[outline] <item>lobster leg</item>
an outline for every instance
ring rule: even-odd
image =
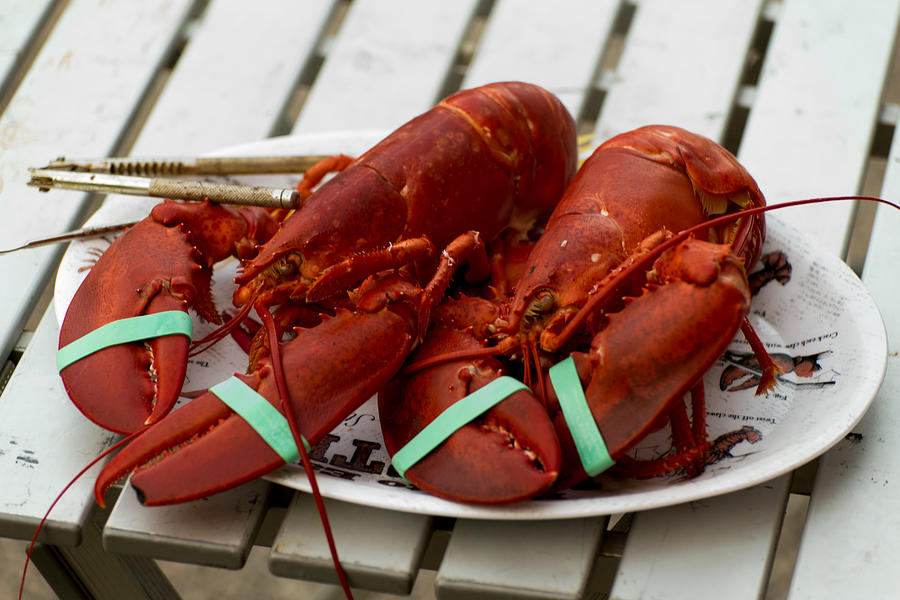
[[[313,188],[320,183],[323,178],[329,173],[343,171],[353,162],[353,158],[343,154],[340,154],[324,158],[305,172],[301,180],[296,187],[303,201],[313,194]]]
[[[701,380],[690,390],[691,400],[691,412],[692,430],[694,438],[697,442],[707,439],[707,432],[705,390]]]
[[[293,294],[302,297],[304,293],[310,302],[319,301],[337,293],[353,288],[370,275],[391,268],[398,268],[416,261],[430,258],[434,253],[434,246],[427,238],[421,237],[401,241],[384,249],[363,254],[349,258],[327,269],[315,283],[307,288],[301,287]]]

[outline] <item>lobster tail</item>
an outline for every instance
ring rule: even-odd
[[[576,146],[576,130],[574,120],[559,99],[540,87],[520,82],[502,82],[463,91],[447,98],[440,104],[458,112],[470,123],[486,146],[494,162],[504,166],[518,182],[518,197],[511,222],[520,223],[546,220],[577,170],[577,157],[573,150]]]

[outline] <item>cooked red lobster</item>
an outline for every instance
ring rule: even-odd
[[[702,464],[707,445],[701,377],[722,353],[744,321],[751,302],[744,265],[756,262],[765,235],[762,215],[735,218],[733,222],[701,232],[706,241],[690,238],[666,250],[671,234],[703,223],[709,218],[765,204],[755,182],[730,153],[708,139],[674,127],[650,126],[617,136],[600,146],[581,168],[528,256],[510,299],[490,311],[477,299],[460,300],[410,359],[411,363],[379,396],[379,409],[387,450],[394,455],[432,421],[461,398],[504,374],[521,372],[552,417],[565,456],[555,488],[564,489],[587,477],[582,449],[574,440],[554,386],[547,381],[547,368],[571,356],[577,388],[583,388],[588,411],[581,418],[595,421],[611,463],[624,460],[637,473],[624,454],[649,432],[670,420],[677,453],[656,465],[641,465],[643,475]],[[497,431],[495,447],[506,443],[528,450],[532,441],[510,433],[489,414],[454,432],[434,451],[406,470],[405,477],[421,488],[446,498],[482,502],[506,502],[512,486],[496,489],[495,480],[474,481],[468,473],[482,471],[471,463],[495,462],[498,453],[475,447],[469,437],[476,428]],[[693,426],[689,423],[682,396],[691,391]]]
[[[267,329],[268,344],[258,343],[250,373],[236,378],[296,421],[303,437],[312,445],[397,373],[410,350],[425,336],[433,307],[439,303],[454,271],[465,263],[471,281],[485,276],[489,270],[485,244],[535,235],[533,228],[544,223],[576,170],[575,125],[559,99],[537,86],[515,82],[494,84],[454,94],[431,110],[407,123],[320,187],[256,254],[237,278],[236,304],[266,313],[269,306],[283,306],[282,316],[295,310],[320,312],[323,317],[280,346],[276,329]],[[254,478],[284,463],[285,457],[264,443],[256,430],[211,391],[153,425],[107,464],[96,485],[98,501],[109,484],[140,465],[132,481],[148,504],[176,502],[204,496]],[[129,372],[136,379],[151,376],[161,377],[160,363],[183,363],[187,346],[170,355],[136,344],[132,351],[142,356],[104,366]],[[192,301],[177,285],[153,285],[174,298],[164,306]],[[91,289],[101,274],[93,270],[116,271],[126,265],[97,263],[82,288]],[[118,388],[95,400],[97,413],[120,398]],[[96,302],[92,322],[121,318]],[[188,249],[181,255],[187,271],[196,270]],[[283,368],[286,389],[278,389],[276,372]],[[121,293],[127,295],[144,283],[128,283]],[[142,409],[131,422],[140,425],[148,414]],[[548,425],[548,443],[556,452],[557,443]],[[536,418],[548,419],[536,403]],[[282,407],[279,397],[290,398],[290,407]]]
[[[235,253],[247,258],[234,297],[243,317],[254,306],[268,324],[255,342],[250,372],[229,386],[249,389],[299,424],[294,434],[313,444],[376,391],[388,450],[395,454],[448,407],[505,375],[524,376],[525,382],[404,471],[408,479],[424,489],[454,500],[490,503],[514,501],[571,485],[591,474],[571,433],[549,367],[568,359],[611,461],[636,474],[677,468],[701,470],[706,443],[701,377],[744,324],[750,298],[744,266],[756,261],[765,234],[762,215],[736,216],[730,224],[705,228],[700,238],[671,243],[673,233],[765,203],[754,181],[732,156],[712,141],[674,127],[651,126],[618,136],[599,147],[570,184],[575,164],[574,123],[559,101],[541,88],[521,83],[499,83],[459,93],[399,129],[318,189],[274,234],[266,214],[257,226],[237,225],[225,236],[225,250],[212,251],[183,217],[160,219],[156,214],[132,230],[162,229],[181,244],[164,262],[177,263],[185,279],[204,273],[204,281],[186,286],[154,264],[128,287],[157,294],[131,312],[183,310],[190,304],[207,315],[203,292],[208,265],[237,242]],[[108,464],[96,483],[97,500],[118,477],[138,469],[131,481],[146,504],[179,502],[208,495],[266,473],[289,460],[214,389],[150,427]],[[64,381],[81,362],[110,360],[151,392],[138,394],[142,407],[108,409],[122,394],[114,387],[93,404],[74,399],[93,418],[108,411],[129,414],[127,432],[160,418],[176,396],[188,347],[184,334],[172,333],[172,351],[155,342],[126,344],[127,357],[104,358],[113,346],[63,369]],[[92,300],[135,251],[119,240],[100,260],[84,284],[90,327],[126,316]],[[670,422],[677,454],[655,465],[632,465],[625,453],[648,432]],[[463,263],[468,285],[490,276],[490,293],[476,298],[450,279]],[[300,322],[295,339],[282,341],[282,331]],[[692,424],[682,396],[691,392]],[[166,203],[154,213],[176,210]]]

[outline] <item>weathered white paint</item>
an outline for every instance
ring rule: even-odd
[[[895,564],[890,557],[900,554],[900,516],[896,513],[900,500],[900,375],[900,308],[896,300],[898,295],[897,260],[900,255],[900,211],[879,206],[873,230],[862,279],[880,307],[888,335],[887,371],[882,387],[869,411],[850,436],[820,459],[789,597],[795,599],[844,598],[848,597],[887,598],[896,594]],[[900,139],[895,133],[882,196],[896,202],[900,197]]]
[[[242,567],[252,547],[256,533],[268,507],[269,484],[263,480],[256,480],[234,489],[203,499],[177,505],[157,507],[145,507],[140,504],[131,486],[126,484],[111,513],[103,530],[103,545],[109,552],[234,569]]]
[[[383,129],[391,130],[431,107],[436,101],[477,4],[474,0],[448,3],[438,0],[403,0],[392,3],[389,11],[378,0],[362,0],[353,2],[310,92],[293,131],[297,133],[355,129],[360,130]]]
[[[4,483],[0,488],[0,536],[30,539],[38,523],[56,496],[77,473],[117,439],[116,435],[105,431],[89,422],[68,399],[55,368],[55,357],[59,332],[55,317],[51,309],[40,322],[31,344],[20,361],[0,401],[0,478]],[[93,504],[92,490],[99,468],[95,466],[73,485],[54,509],[44,528],[43,539],[50,543],[62,545],[77,545],[81,537],[81,527],[88,517]]]
[[[39,0],[28,2],[23,2],[16,0],[1,0],[0,5],[0,85],[5,85],[20,61],[26,55],[35,34],[42,26],[53,4],[53,0]]]
[[[0,119],[0,236],[11,248],[32,239],[74,228],[82,217],[83,195],[58,192],[44,195],[26,186],[28,167],[43,165],[62,154],[104,156],[113,148],[180,25],[184,22],[189,2],[185,0],[143,2],[137,5],[126,1],[75,0],[68,5]],[[58,260],[60,249],[48,247],[0,256],[0,271],[16,285],[3,285],[0,291],[0,357],[6,357]]]
[[[12,246],[38,236],[66,230],[76,224],[84,196],[59,192],[45,196],[26,186],[28,166],[38,166],[59,155],[72,152],[101,156],[112,148],[187,13],[188,1],[131,3],[123,1],[74,0],[68,6],[0,119],[0,237]],[[54,366],[59,328],[51,311],[42,321],[0,401],[0,449],[0,481],[0,525],[14,537],[28,537],[53,498],[76,473],[115,437],[90,424],[68,401]],[[59,249],[44,248],[0,257],[0,269],[9,283],[0,287],[0,356],[5,359],[36,299],[54,268]],[[48,538],[64,544],[76,544],[90,504],[91,474],[80,480],[57,507],[47,527]]]
[[[788,491],[789,476],[783,476],[771,482],[735,493],[657,510],[636,514],[611,595],[620,600],[653,598],[657,600],[672,600],[684,598],[699,600],[721,598],[724,589],[730,598],[759,598],[765,589],[771,560],[777,540]]]
[[[610,36],[619,0],[570,0],[552,3],[537,3],[526,0],[502,0],[493,7],[478,46],[477,51],[466,73],[462,87],[467,88],[497,81],[519,80],[540,85],[557,95],[576,118],[580,114],[600,58]],[[573,13],[579,15],[577,19],[572,18]]]
[[[184,156],[197,155],[228,146],[259,140],[268,136],[283,107],[289,100],[301,71],[316,50],[315,46],[334,4],[334,0],[319,0],[299,3],[291,0],[268,1],[248,10],[247,4],[238,0],[214,0],[205,10],[173,72],[130,154],[134,156]]]
[[[437,593],[442,598],[479,597],[504,598],[581,598],[608,520],[604,516],[556,521],[520,522],[457,520],[435,582]]]

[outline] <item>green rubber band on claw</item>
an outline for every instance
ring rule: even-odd
[[[209,391],[213,393],[249,424],[272,449],[287,463],[295,462],[299,457],[299,452],[294,441],[287,419],[261,395],[237,377],[233,376],[211,387]],[[307,451],[311,450],[306,438],[301,438]]]
[[[594,477],[615,464],[609,453],[606,445],[586,401],[573,359],[569,357],[551,368],[549,375],[558,397],[563,414],[572,436],[584,470],[589,476]]]
[[[521,382],[511,377],[503,376],[468,395],[447,408],[416,435],[392,457],[392,465],[402,478],[406,470],[418,462],[460,428],[488,410],[515,392],[529,388]]]
[[[184,335],[191,339],[193,331],[191,317],[185,312],[174,310],[121,319],[108,323],[90,332],[59,349],[57,353],[57,366],[58,372],[75,362],[95,352],[111,346],[161,336],[177,334]]]

